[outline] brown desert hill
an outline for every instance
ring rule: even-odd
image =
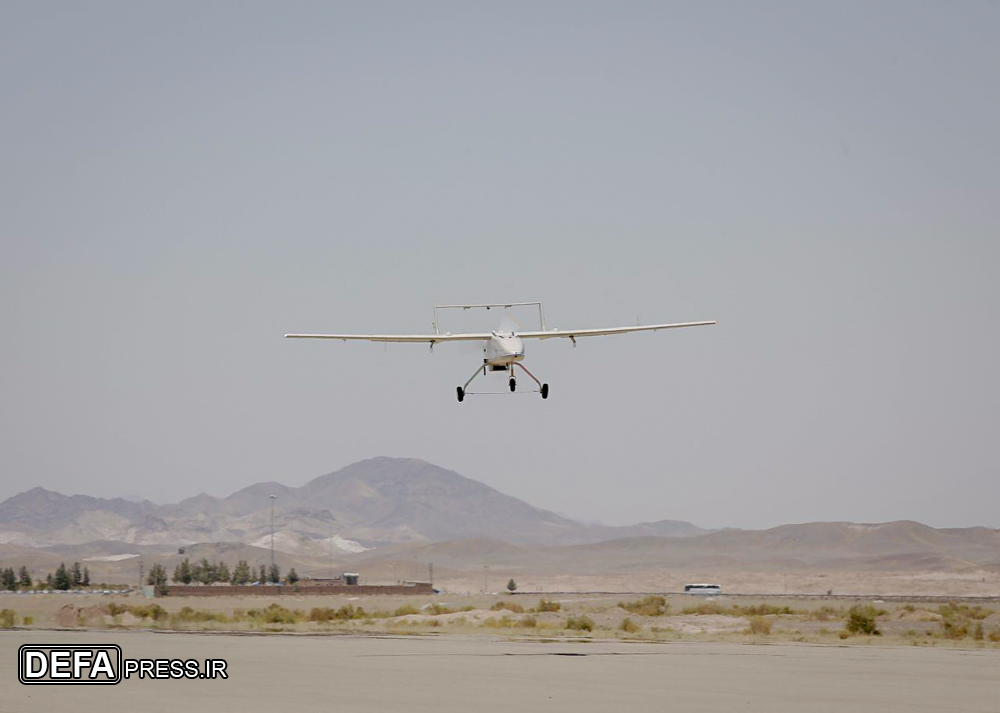
[[[163,506],[163,512],[176,516],[197,516],[202,514],[242,516],[269,506],[269,495],[275,495],[283,504],[300,500],[296,496],[297,489],[272,481],[253,484],[224,498],[217,498],[203,493],[175,504]]]
[[[221,499],[204,494],[170,505],[158,506],[153,503],[63,495],[37,488],[0,503],[0,534],[5,540],[35,546],[110,540],[138,544],[181,545],[205,541],[256,541],[270,531],[270,495],[276,495],[276,527],[293,535],[322,539],[332,534],[370,546],[404,542],[423,542],[485,537],[520,543],[580,542],[616,536],[617,528],[583,525],[503,493],[457,473],[417,459],[379,457],[361,461],[293,488],[273,481],[254,484]],[[668,532],[671,522],[637,525],[641,532]],[[682,522],[676,526],[687,532],[692,526]]]
[[[879,524],[811,523],[782,526],[760,531],[731,530],[684,538],[651,536],[625,538],[577,545],[517,547],[490,540],[467,540],[395,548],[356,555],[353,562],[358,569],[392,560],[412,559],[435,562],[453,569],[477,569],[485,565],[511,568],[523,572],[576,574],[631,573],[668,568],[759,571],[781,571],[815,569],[866,571],[959,571],[993,566],[1000,558],[1000,531],[986,528],[937,529],[913,522],[904,521]]]
[[[495,538],[515,542],[543,542],[580,528],[577,523],[504,494],[486,485],[421,460],[379,457],[356,463],[338,471],[315,479],[298,489],[297,497],[306,502],[330,508],[347,527],[389,532],[410,531],[420,534],[418,539],[431,541],[466,538]]]
[[[843,522],[825,522],[784,525],[764,530],[725,530],[688,538],[632,538],[608,541],[590,546],[591,551],[645,554],[666,551],[696,555],[723,554],[748,559],[766,559],[780,556],[800,558],[804,561],[848,557],[854,558],[922,553],[930,553],[972,561],[987,561],[1000,551],[1000,531],[981,527],[953,529],[937,529],[910,520],[876,524],[862,524]]]
[[[865,524],[842,522],[826,522],[785,525],[761,531],[727,531],[712,533],[701,538],[705,546],[733,553],[782,553],[802,558],[806,561],[831,559],[837,557],[871,557],[920,553],[932,553],[943,557],[972,562],[988,561],[1000,551],[1000,531],[982,527],[947,529],[938,529],[913,521],[896,521],[887,523]]]
[[[538,560],[535,554],[540,548],[511,544],[503,541],[481,538],[439,542],[428,544],[409,544],[380,548],[372,552],[352,556],[347,560],[357,566],[369,567],[385,563],[414,561],[432,563],[437,567],[452,567],[457,568],[497,564],[511,565],[518,563],[532,562]]]
[[[301,575],[323,576],[344,571],[360,571],[367,582],[394,582],[401,579],[427,579],[431,562],[437,579],[481,581],[488,566],[495,577],[505,572],[510,576],[646,576],[652,573],[686,572],[727,573],[828,572],[867,573],[911,572],[918,580],[930,573],[949,573],[962,579],[996,571],[1000,558],[999,531],[982,528],[935,530],[912,522],[860,526],[849,523],[808,523],[756,531],[734,530],[689,538],[641,537],[574,545],[546,546],[512,544],[495,539],[473,538],[430,543],[401,543],[361,553],[336,552],[332,561],[326,552],[294,555],[277,550],[275,556],[283,571],[294,565]],[[170,572],[183,557],[226,561],[231,567],[241,558],[257,566],[270,562],[270,549],[236,542],[190,544],[182,556],[174,550],[156,553],[141,547],[146,567],[160,561]],[[5,561],[32,563],[53,570],[57,560],[80,560],[101,548],[86,546],[52,547],[49,552],[7,545]],[[107,581],[133,581],[139,558],[123,561],[90,561],[91,571],[100,576],[122,574]]]
[[[587,524],[585,533],[569,533],[561,538],[552,542],[552,544],[568,544],[594,542],[633,537],[653,536],[674,537],[693,537],[711,532],[686,521],[674,520],[662,520],[653,522],[644,522],[628,526],[612,526],[597,524]]]
[[[344,537],[371,544],[428,541],[488,536],[513,540],[542,541],[582,529],[579,524],[528,504],[450,470],[416,459],[378,457],[355,463],[335,472],[318,477],[299,487],[290,487],[274,482],[254,484],[220,500],[203,495],[167,508],[169,512],[197,519],[204,511],[232,518],[245,518],[267,511],[270,495],[277,495],[276,508],[280,522],[295,513],[299,523],[311,517],[319,523],[299,530],[318,537],[335,530]]]
[[[123,555],[149,555],[158,554],[176,549],[173,545],[144,545],[115,541],[92,541],[80,544],[63,544],[49,545],[39,549],[64,559],[81,561],[87,558]]]
[[[827,522],[786,525],[759,531],[743,530],[726,530],[688,538],[632,538],[564,548],[567,558],[577,553],[629,562],[691,565],[710,557],[732,559],[743,563],[764,562],[779,560],[797,561],[805,565],[842,560],[856,562],[864,559],[891,556],[934,555],[948,561],[971,564],[995,561],[1000,551],[1000,531],[986,528],[936,529],[910,520],[877,524],[860,524],[841,522]]]
[[[130,554],[172,557],[178,547],[204,543],[266,547],[270,536],[270,495],[276,495],[275,550],[304,566],[328,570],[330,559],[354,570],[372,566],[391,573],[405,568],[397,563],[422,561],[450,568],[473,568],[488,565],[530,568],[552,572],[633,572],[648,568],[738,568],[758,570],[825,567],[866,570],[890,567],[959,570],[1000,563],[1000,531],[987,528],[938,529],[910,521],[869,524],[830,522],[791,524],[763,530],[704,531],[686,522],[667,520],[622,527],[583,524],[531,505],[450,470],[416,459],[378,457],[358,462],[294,488],[272,481],[253,484],[222,499],[202,494],[173,505],[62,495],[38,487],[0,503],[0,541],[48,548],[51,553],[76,559]]]
[[[296,513],[294,531],[320,538],[333,530],[345,537],[372,545],[403,542],[429,542],[468,538],[493,538],[515,543],[563,543],[586,542],[638,534],[685,536],[706,532],[687,522],[666,520],[623,527],[582,524],[529,504],[455,472],[418,459],[378,457],[355,463],[337,471],[316,478],[297,488],[273,482],[255,484],[221,499],[203,495],[164,508],[164,512],[187,517],[190,525],[226,521],[235,540],[259,529],[271,494],[279,496],[276,505],[279,522]],[[200,527],[197,539],[210,539],[208,529]],[[259,515],[256,527],[248,522],[255,514]]]
[[[17,526],[28,532],[38,532],[58,528],[86,513],[99,512],[109,513],[132,521],[142,521],[156,516],[157,506],[149,501],[135,502],[119,498],[107,499],[81,495],[68,496],[39,487],[35,487],[12,497],[0,503],[0,524],[5,529]]]
[[[223,500],[203,492],[176,503],[163,505],[161,511],[166,517],[196,517],[200,515],[207,516],[216,516],[223,512]]]
[[[66,557],[62,557],[57,553],[53,553],[34,548],[10,544],[0,544],[0,563],[4,568],[9,566],[17,569],[21,566],[26,566],[31,570],[40,570],[53,571],[61,561],[65,561]]]
[[[93,582],[122,582],[131,581],[120,573],[129,566],[120,562],[89,561],[83,556],[50,551],[28,547],[6,544],[1,544],[0,549],[0,564],[4,567],[12,567],[16,571],[22,566],[27,567],[32,578],[37,582],[44,581],[45,575],[54,573],[61,563],[71,566],[76,560],[89,569]],[[132,582],[137,581],[137,574],[131,577]]]

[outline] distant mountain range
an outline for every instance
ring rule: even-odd
[[[441,576],[461,577],[487,566],[522,575],[632,575],[645,572],[688,571],[847,571],[1000,572],[1000,530],[981,527],[937,529],[910,520],[870,525],[841,522],[791,524],[764,530],[704,530],[687,522],[667,520],[620,527],[581,523],[529,504],[459,474],[420,460],[379,457],[362,461],[293,488],[274,482],[257,483],[221,499],[203,494],[169,505],[61,494],[36,487],[0,503],[0,558],[50,568],[63,559],[78,559],[111,577],[133,575],[139,556],[173,567],[184,557],[265,562],[270,554],[270,495],[276,495],[274,544],[281,567],[297,566],[302,573],[327,573],[341,566],[365,572],[371,581],[420,576],[420,563],[433,562]]]
[[[689,523],[670,520],[619,527],[579,523],[502,493],[486,485],[421,460],[379,457],[356,463],[295,488],[274,482],[256,483],[221,499],[204,493],[170,505],[77,495],[67,496],[38,487],[0,502],[0,542],[34,547],[100,541],[148,545],[184,545],[199,542],[238,542],[261,545],[270,537],[270,496],[275,494],[276,547],[299,554],[328,551],[330,546],[350,553],[388,544],[430,542],[471,538],[490,538],[517,544],[578,544],[624,537],[645,536],[687,537],[707,532]]]

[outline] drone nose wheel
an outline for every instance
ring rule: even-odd
[[[465,390],[461,387],[457,387],[457,399],[460,403],[464,400],[465,394]]]
[[[549,385],[546,383],[541,386],[541,388],[540,392],[543,399],[547,399],[548,397],[549,389]]]
[[[509,380],[509,387],[511,392],[514,392],[516,389],[516,380],[513,376]]]

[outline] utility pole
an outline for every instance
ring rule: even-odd
[[[144,573],[144,566],[142,558],[140,558],[139,563],[139,586],[140,592],[142,588],[144,583],[143,579]]]
[[[269,496],[271,503],[271,540],[270,544],[271,554],[271,570],[273,571],[275,565],[274,548],[274,505],[277,496],[273,494]]]
[[[484,565],[484,593],[488,593],[488,579],[489,565]]]
[[[428,567],[429,569],[429,582],[433,587],[433,563],[429,563]]]

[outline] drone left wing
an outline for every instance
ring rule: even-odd
[[[348,340],[379,342],[424,343],[434,344],[439,342],[458,341],[482,341],[490,339],[492,335],[488,333],[462,333],[456,334],[446,333],[444,334],[406,335],[398,334],[284,334],[286,338]]]
[[[517,337],[542,339],[559,338],[569,338],[573,339],[581,337],[611,335],[645,331],[657,331],[663,329],[668,329],[700,326],[715,325],[716,321],[693,322],[666,324],[642,325],[622,327],[570,330],[560,330],[517,332]]]

